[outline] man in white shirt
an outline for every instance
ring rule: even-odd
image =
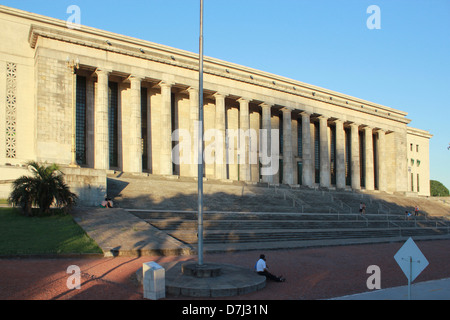
[[[267,268],[265,256],[266,255],[262,254],[261,253],[260,258],[255,265],[256,271],[258,274],[266,276],[268,279],[278,282],[284,282],[285,280],[282,276],[278,277],[270,273]]]

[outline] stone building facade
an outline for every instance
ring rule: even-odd
[[[0,173],[5,177],[29,160],[60,164],[90,187],[95,187],[101,195],[107,184],[99,182],[108,170],[161,175],[197,176],[196,150],[196,135],[198,131],[198,54],[84,26],[73,30],[63,21],[6,7],[0,5],[0,115]],[[429,195],[429,132],[409,127],[406,112],[272,74],[205,56],[204,71],[204,132],[214,128],[212,137],[205,137],[205,149],[213,159],[205,164],[205,178],[276,183],[354,190],[372,190]],[[276,153],[277,169],[270,174],[262,174],[267,163],[261,161],[262,150],[272,150]]]

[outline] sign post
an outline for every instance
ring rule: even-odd
[[[429,262],[420,250],[415,243],[412,238],[409,238],[396,254],[394,258],[397,262],[404,273],[408,280],[408,300],[411,300],[411,284],[424,269],[428,266]]]

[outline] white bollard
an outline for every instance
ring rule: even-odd
[[[160,299],[165,298],[165,269],[155,262],[149,262],[143,264],[143,280],[144,298],[147,299],[156,300]]]

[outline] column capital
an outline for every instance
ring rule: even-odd
[[[303,117],[303,116],[307,116],[310,117],[312,113],[313,112],[306,111],[302,111],[298,113]]]
[[[386,133],[387,131],[387,130],[380,128],[375,128],[374,127],[373,132],[382,133]]]
[[[236,100],[240,103],[249,103],[252,99],[245,97],[241,97]]]
[[[163,87],[171,87],[175,84],[173,82],[165,81],[161,81],[157,84],[162,88]]]
[[[198,93],[199,92],[198,88],[194,87],[190,87],[186,89],[189,93],[194,92]]]
[[[353,122],[349,123],[350,128],[351,127],[354,127],[359,128],[360,124]]]
[[[222,98],[224,99],[229,95],[225,94],[224,94],[220,92],[217,92],[212,95],[217,99],[218,98]]]
[[[258,105],[262,108],[271,108],[273,105],[269,103],[264,102]]]
[[[137,81],[141,82],[145,77],[144,76],[136,75],[129,75],[127,79],[125,79],[131,82],[133,81]]]
[[[97,76],[100,75],[104,75],[108,76],[112,71],[111,69],[101,68],[95,68],[97,69],[93,72],[97,74]]]
[[[344,122],[344,120],[340,119],[335,119],[332,121],[336,124],[343,124]]]
[[[286,107],[284,107],[280,110],[284,113],[292,113],[293,109]]]

